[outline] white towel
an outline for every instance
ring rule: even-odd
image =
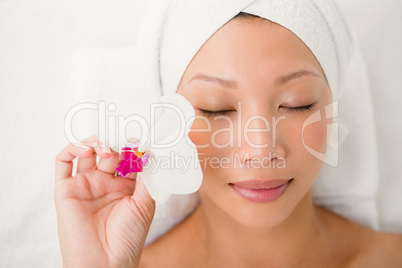
[[[313,187],[313,196],[314,202],[357,222],[378,229],[378,219],[376,201],[376,196],[378,185],[378,173],[377,154],[371,98],[366,70],[354,32],[344,21],[336,5],[328,0],[218,0],[158,0],[151,3],[140,28],[136,64],[128,88],[133,90],[122,90],[98,94],[100,99],[107,99],[107,96],[113,96],[114,102],[119,102],[118,98],[133,99],[137,91],[148,91],[158,95],[175,92],[187,66],[196,53],[212,34],[238,13],[242,11],[263,17],[282,25],[292,31],[309,47],[320,63],[327,77],[334,99],[339,101],[338,133],[333,133],[333,144],[338,137],[338,146],[331,146],[328,155],[337,158],[339,152],[339,163],[335,168],[325,163]],[[185,196],[173,195],[166,204],[158,206],[146,243],[150,243],[191,213],[199,201],[197,193]],[[120,107],[125,111],[129,111],[129,105],[122,100]],[[86,84],[81,90],[86,91],[90,85]]]

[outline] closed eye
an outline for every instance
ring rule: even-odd
[[[293,113],[298,113],[311,110],[315,104],[316,103],[312,103],[312,104],[304,106],[296,107],[285,107],[281,106],[281,108],[283,108],[287,110],[288,112]],[[208,117],[213,116],[222,116],[227,115],[235,110],[226,110],[214,111],[210,111],[202,109],[198,109],[202,112],[203,115]]]
[[[235,111],[233,110],[228,110],[214,111],[210,111],[202,109],[198,109],[204,114],[202,115],[209,117],[213,115],[214,116],[219,116],[228,115],[229,113]]]
[[[310,111],[313,107],[315,104],[316,103],[312,103],[312,104],[304,106],[296,107],[281,107],[287,110],[288,112],[293,113],[298,113],[306,111]]]

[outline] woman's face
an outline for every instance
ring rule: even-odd
[[[177,92],[187,98],[193,106],[197,117],[193,124],[189,136],[197,147],[204,177],[199,192],[203,205],[209,210],[218,212],[222,217],[229,217],[246,226],[274,226],[285,220],[297,206],[309,201],[311,193],[310,189],[324,162],[307,151],[306,146],[320,153],[325,153],[327,140],[327,125],[331,123],[331,119],[326,120],[324,107],[331,103],[331,93],[322,70],[317,60],[305,44],[289,30],[267,20],[251,18],[233,19],[215,33],[196,54],[184,73]],[[292,179],[283,194],[275,201],[254,202],[241,197],[233,188],[234,183],[255,178],[264,181],[276,179]],[[318,110],[324,119],[303,127],[306,120]],[[289,75],[302,70],[299,74]],[[211,111],[220,113],[209,113],[204,111]]]

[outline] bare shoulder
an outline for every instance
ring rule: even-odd
[[[402,267],[402,236],[401,234],[386,232],[377,232],[373,231],[373,239],[371,244],[362,248],[365,248],[357,255],[352,264],[351,267],[382,267],[397,268]]]
[[[166,263],[170,260],[175,252],[175,246],[171,244],[172,231],[174,230],[170,230],[170,231],[163,235],[153,242],[144,248],[140,259],[139,268],[147,268],[160,267],[164,267]]]
[[[342,256],[344,265],[342,267],[358,268],[360,267],[367,268],[388,267],[386,268],[402,267],[402,235],[400,234],[387,232],[378,232],[370,228],[349,220],[325,209],[322,211],[324,216],[325,224],[328,228],[334,248],[337,253],[337,257]]]
[[[194,248],[192,236],[187,227],[187,219],[185,219],[166,233],[144,248],[140,260],[139,268],[169,267],[189,267],[187,264],[192,262],[195,258],[194,254],[194,250],[189,250]]]
[[[378,263],[387,267],[402,267],[402,234],[383,232],[377,232],[376,235],[376,242],[371,250],[371,254],[377,258]]]

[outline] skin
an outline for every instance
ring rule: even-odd
[[[201,163],[207,163],[208,157],[229,158],[231,162],[239,155],[244,163],[251,159],[277,154],[270,161],[285,159],[286,168],[238,167],[214,168],[210,165],[202,165],[204,177],[199,193],[201,201],[195,212],[145,249],[139,267],[325,267],[401,267],[402,235],[388,233],[379,233],[343,218],[312,203],[311,188],[324,162],[311,155],[302,142],[302,127],[307,118],[319,109],[324,119],[324,107],[332,102],[330,89],[319,63],[305,44],[295,35],[285,28],[267,20],[252,18],[233,19],[215,33],[197,53],[184,73],[177,92],[190,101],[199,117],[193,124],[190,138],[197,145]],[[252,177],[293,179],[283,196],[273,202],[258,204],[243,199],[233,191],[229,184]],[[244,135],[238,136],[238,127],[245,127],[245,121],[255,115],[259,115],[267,119],[271,128],[274,123],[272,118],[287,117],[277,124],[276,137],[271,132],[252,132],[248,134],[249,140],[258,145],[269,144],[264,148],[258,148],[247,142]],[[327,126],[333,119],[327,119],[313,124],[304,129],[304,143],[318,152],[325,153],[327,141]],[[206,116],[201,110],[219,111],[230,110],[226,116],[233,124],[233,132],[222,132],[213,137],[213,132],[230,126],[228,120],[218,119],[213,115]],[[281,77],[301,69],[312,71],[316,76],[301,76],[282,84],[278,83]],[[224,85],[210,80],[192,79],[198,72],[232,81]],[[231,140],[233,134],[235,145],[222,148],[216,146],[202,147],[215,139],[216,144],[221,145]],[[311,110],[295,112],[286,108],[304,106],[315,103]],[[253,120],[248,128],[267,128],[262,120]],[[205,129],[208,122],[211,126],[211,132],[200,132],[196,129]],[[242,106],[240,123],[237,118],[240,113],[237,104],[240,100]],[[242,144],[236,143],[240,137]]]

